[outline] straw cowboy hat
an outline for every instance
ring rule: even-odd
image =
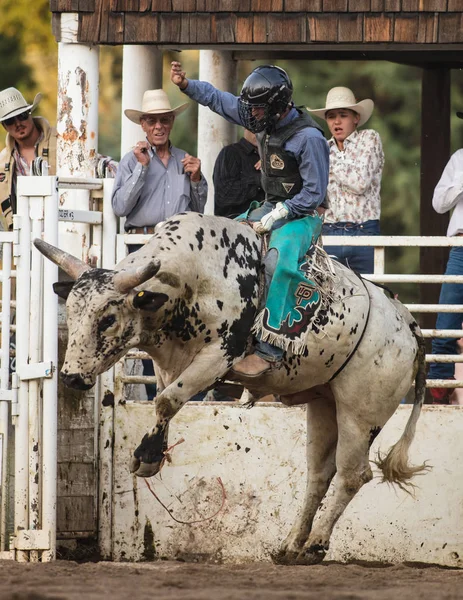
[[[10,87],[0,92],[0,123],[6,119],[14,117],[28,110],[32,112],[36,107],[43,96],[39,93],[36,95],[32,104],[28,104],[22,94],[15,87]]]
[[[307,108],[308,111],[318,117],[325,119],[325,115],[327,111],[335,109],[349,109],[354,111],[360,115],[360,120],[357,126],[360,126],[367,122],[373,111],[374,103],[371,99],[367,99],[357,102],[353,93],[349,88],[343,87],[333,87],[328,93],[326,99],[326,105],[324,108],[316,109]]]
[[[188,103],[183,104],[173,109],[172,108],[168,96],[161,88],[157,90],[149,90],[144,93],[143,97],[141,110],[127,109],[124,112],[128,119],[135,123],[139,124],[142,115],[151,115],[170,113],[176,116],[185,111],[188,106]]]

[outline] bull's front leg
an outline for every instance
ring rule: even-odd
[[[201,350],[195,357],[191,364],[169,385],[157,397],[155,402],[156,414],[156,423],[153,429],[143,437],[142,442],[136,450],[129,469],[140,477],[151,477],[159,471],[167,444],[167,431],[170,420],[191,397],[211,386],[229,369],[229,364],[220,347],[219,342]]]

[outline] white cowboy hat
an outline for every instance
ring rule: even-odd
[[[142,103],[142,110],[125,109],[124,113],[128,119],[138,124],[142,115],[159,114],[172,113],[175,117],[185,111],[188,106],[188,103],[183,104],[173,109],[172,108],[167,94],[161,89],[149,90],[144,93]]]
[[[318,117],[326,119],[325,115],[327,111],[335,109],[349,109],[354,111],[360,115],[360,120],[357,126],[360,126],[367,122],[373,111],[374,103],[371,99],[367,99],[357,102],[353,93],[349,88],[343,87],[334,87],[328,92],[326,100],[326,105],[324,108],[316,109],[307,108],[308,111]]]
[[[36,95],[32,104],[28,104],[22,94],[15,87],[10,87],[0,92],[0,122],[18,115],[29,110],[32,112],[36,107],[43,96],[39,93]]]

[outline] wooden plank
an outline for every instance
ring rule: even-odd
[[[312,12],[322,12],[322,0],[285,0],[284,8],[285,12],[305,12],[303,11]]]
[[[182,14],[167,14],[165,13],[160,15],[156,15],[159,19],[159,41],[162,43],[176,43],[182,41]]]
[[[253,25],[253,37],[254,43],[267,43],[267,19],[266,15],[254,14]]]
[[[107,42],[110,44],[122,44],[124,41],[124,23],[125,13],[121,12],[117,13],[109,12],[108,21],[108,31]]]
[[[160,38],[159,15],[153,13],[149,14],[137,13],[126,13],[125,16],[124,39],[124,43],[139,43],[158,42]],[[171,15],[162,15],[165,17],[169,17]]]
[[[385,4],[384,0],[371,0],[371,11],[374,12],[383,12],[385,9]]]
[[[140,13],[149,12],[151,11],[151,0],[139,0],[140,2],[139,11]]]
[[[111,10],[117,12],[139,12],[140,4],[139,0],[111,0]]]
[[[172,12],[196,12],[196,0],[172,0]]]
[[[93,463],[85,463],[81,462],[77,463],[71,462],[66,463],[58,463],[58,470],[57,474],[58,482],[58,486],[57,490],[58,496],[64,497],[69,496],[95,496],[96,492],[95,473],[95,467]]]
[[[418,36],[417,43],[437,43],[438,21],[438,15],[434,13],[430,13],[428,14],[419,14]]]
[[[54,12],[59,12],[58,4],[58,0],[49,0],[50,11],[53,13]]]
[[[421,146],[420,205],[420,235],[426,236],[445,235],[449,220],[449,213],[443,214],[436,213],[432,206],[432,199],[435,187],[438,182],[447,163],[450,155],[450,69],[442,67],[423,68],[422,81],[421,104]],[[444,273],[449,249],[439,248],[420,248],[420,272],[424,274],[435,274]],[[440,289],[440,285],[421,284],[420,289],[420,303],[438,303]],[[434,328],[436,316],[432,314],[425,314],[420,316],[420,326],[426,328]]]
[[[364,42],[385,42],[392,41],[392,28],[393,30],[392,15],[383,14],[379,15],[364,15]]]
[[[64,462],[76,461],[90,462],[94,460],[94,429],[59,429],[57,442],[58,448],[58,462]]]
[[[72,532],[77,531],[83,531],[96,532],[96,512],[95,507],[96,501],[93,496],[71,497],[58,497],[57,502],[57,529],[58,533]]]
[[[416,43],[418,38],[419,13],[413,13],[403,14],[395,15],[394,26],[394,42]]]
[[[246,43],[253,43],[253,14],[248,14],[246,15],[237,15],[236,24],[236,42],[241,44]]]
[[[153,12],[172,12],[172,0],[150,0],[150,8],[147,9]]]
[[[338,31],[338,42],[363,42],[363,15],[357,14],[341,14],[337,16],[339,20]]]
[[[96,5],[95,0],[79,0],[79,12],[94,12]],[[131,1],[136,1],[138,6],[138,0],[133,0]]]
[[[210,13],[219,12],[249,12],[253,10],[251,7],[251,0],[196,0],[196,12],[206,12]],[[265,9],[267,12],[268,8]]]
[[[401,0],[385,0],[384,9],[385,12],[396,12],[401,11]]]
[[[307,39],[306,25],[306,21],[303,16],[296,13],[291,14],[269,14],[267,18],[268,34],[268,43],[284,43],[289,40],[293,40],[297,43],[305,43]]]
[[[461,0],[446,0],[448,1],[448,5],[447,10],[449,12],[453,12],[453,11],[457,12],[461,12],[462,8],[462,5]]]
[[[463,14],[454,13],[452,14],[439,14],[438,35],[438,43],[459,43],[463,42]]]
[[[197,14],[190,14],[190,42],[198,44],[201,43],[211,43],[211,19],[209,14]]]
[[[322,8],[324,12],[346,12],[348,9],[348,0],[323,0]]]
[[[58,406],[58,420],[60,429],[69,429],[73,428],[80,429],[91,429],[94,425],[94,417],[93,412],[94,398],[87,392],[81,392],[67,388],[59,384],[59,393],[60,402]]]
[[[236,15],[229,13],[222,14],[218,13],[219,14],[213,15],[213,20],[216,32],[216,34],[212,36],[219,43],[235,43],[236,19]]]
[[[349,0],[348,7],[348,11],[352,13],[355,12],[369,12],[371,9],[371,0]]]
[[[329,14],[312,14],[308,16],[309,40],[315,42],[337,42],[338,16]]]
[[[402,0],[402,11],[407,11],[438,12],[447,12],[447,0]],[[460,11],[462,7],[460,3]]]
[[[250,6],[249,8],[250,12],[263,12],[267,13],[274,12],[282,12],[284,9],[284,5],[283,0],[250,0]]]

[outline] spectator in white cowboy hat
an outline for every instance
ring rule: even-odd
[[[5,147],[0,154],[0,220],[4,230],[13,230],[13,215],[16,211],[17,181],[18,176],[42,175],[41,164],[46,163],[48,167],[47,171],[49,175],[56,175],[56,156],[57,132],[44,117],[37,116],[33,117],[32,113],[41,100],[41,94],[36,95],[32,104],[27,103],[20,91],[12,86],[0,92],[0,121],[7,133]],[[104,163],[109,174],[114,174],[118,164],[109,157],[99,155],[100,163]]]
[[[31,165],[37,157],[42,157],[49,165],[49,173],[54,175],[56,166],[56,131],[43,117],[32,117],[32,113],[42,98],[41,94],[36,95],[32,104],[28,103],[20,92],[12,86],[0,92],[0,121],[7,133],[5,147],[0,154],[0,202],[1,212],[0,219],[5,230],[11,230],[13,226],[13,215],[16,211],[16,197],[17,175],[31,175]]]
[[[345,87],[335,87],[328,91],[325,108],[307,110],[314,115],[325,120],[332,136],[328,143],[330,147],[330,169],[328,191],[329,207],[325,214],[325,223],[323,227],[323,236],[336,235],[351,235],[358,236],[379,234],[381,176],[384,163],[384,157],[380,135],[370,128],[358,132],[358,128],[366,123],[372,114],[374,103],[370,98],[357,102],[352,91]],[[325,249],[343,263],[360,273],[372,273],[374,269],[374,249],[366,247],[329,246]]]
[[[126,217],[125,228],[126,232],[140,234],[152,234],[157,224],[180,212],[190,211],[203,212],[207,197],[207,183],[201,172],[201,161],[171,144],[169,138],[176,116],[182,113],[188,106],[188,102],[172,109],[167,95],[162,89],[145,91],[140,110],[128,109],[124,111],[127,118],[140,125],[145,137],[138,142],[133,149],[122,158],[117,173],[112,199],[113,210],[118,217]],[[152,360],[143,360],[143,375],[154,375]],[[156,395],[156,386],[147,383],[146,390],[149,401]],[[128,251],[133,252],[139,249],[141,245],[129,244]]]

